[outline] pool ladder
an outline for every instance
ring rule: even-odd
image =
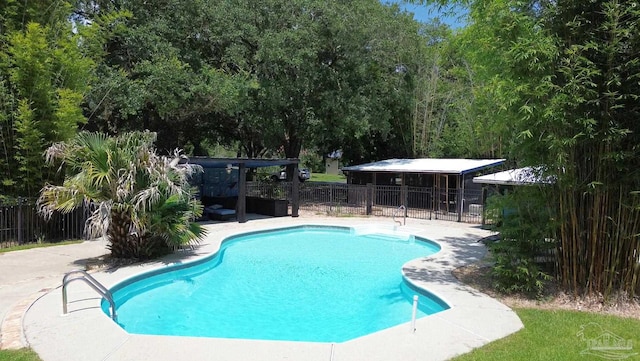
[[[395,210],[392,216],[394,223],[397,222],[399,226],[400,225],[406,225],[406,220],[407,216],[406,211],[406,207],[403,205],[401,205]],[[403,218],[404,218],[403,222],[399,222],[401,221],[395,219],[398,211],[403,211]]]
[[[68,301],[67,294],[67,285],[73,281],[80,280],[86,283],[110,303],[111,317],[115,322],[117,320],[116,309],[112,294],[108,289],[85,271],[83,270],[74,270],[65,274],[62,281],[62,292],[63,314],[67,314],[67,305]]]

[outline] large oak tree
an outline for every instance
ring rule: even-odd
[[[422,49],[418,34],[418,24],[407,14],[373,0],[342,1],[286,0],[183,1],[168,0],[146,4],[130,1],[100,1],[98,6],[84,6],[83,16],[90,18],[109,8],[132,12],[125,31],[107,44],[107,56],[100,68],[101,79],[90,95],[87,108],[91,127],[112,132],[133,129],[149,129],[158,132],[158,146],[163,149],[192,143],[195,153],[205,153],[203,142],[239,144],[239,153],[250,157],[279,152],[286,157],[298,157],[302,147],[315,147],[324,152],[351,146],[356,158],[372,157],[375,150],[393,149],[397,155],[405,155],[410,148],[411,79],[418,67],[416,52]]]

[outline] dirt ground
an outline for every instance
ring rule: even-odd
[[[540,299],[533,298],[518,294],[506,295],[495,290],[492,286],[492,279],[490,274],[491,266],[485,262],[481,262],[456,269],[453,273],[456,278],[462,282],[498,299],[509,307],[522,308],[557,309],[583,311],[615,315],[621,317],[626,317],[640,319],[640,300],[636,297],[634,300],[627,297],[614,297],[614,299],[605,303],[601,296],[581,297],[576,298],[563,292],[559,291],[557,286],[553,284],[549,284],[543,295]]]

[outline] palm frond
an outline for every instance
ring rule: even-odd
[[[51,217],[54,211],[60,211],[64,213],[68,213],[83,203],[84,197],[74,188],[60,186],[56,186],[47,184],[42,190],[39,198],[37,202],[38,206],[38,211],[48,219]]]
[[[90,207],[95,208],[91,213],[90,217],[86,220],[85,227],[85,236],[91,238],[104,237],[109,227],[112,206],[112,202],[105,201],[89,205]]]

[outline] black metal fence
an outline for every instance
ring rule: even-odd
[[[304,182],[299,185],[300,210],[331,216],[352,215],[368,215],[388,217],[403,216],[419,219],[435,219],[480,224],[483,220],[482,195],[479,190],[444,190],[436,188],[409,187],[405,186],[359,185],[336,183]],[[85,222],[89,214],[83,207],[67,214],[56,212],[48,221],[38,214],[34,202],[22,199],[14,203],[0,204],[0,249],[21,244],[46,241],[53,242],[70,239],[83,239]],[[292,186],[291,182],[271,182],[265,183],[247,182],[247,196],[282,200],[291,199]],[[404,206],[404,210],[398,208]]]
[[[284,200],[291,199],[292,186],[292,182],[247,182],[247,192],[246,197],[256,197],[268,199]]]
[[[358,185],[337,183],[305,182],[300,184],[299,196],[300,202],[300,210],[329,215],[369,215],[389,217],[405,215],[399,212],[399,206],[404,206],[407,217],[421,219],[434,219],[481,224],[483,219],[482,190],[448,190],[433,188],[398,186],[371,185]],[[250,182],[247,187],[247,195],[275,199],[291,199],[291,183],[284,182],[268,183]]]
[[[37,212],[36,206],[34,201],[24,199],[20,199],[14,202],[0,203],[0,248],[4,248],[22,244],[40,242],[54,242],[72,239],[84,239],[84,226],[87,216],[85,210],[81,208],[66,214],[56,212],[52,215],[51,219],[47,220]]]

